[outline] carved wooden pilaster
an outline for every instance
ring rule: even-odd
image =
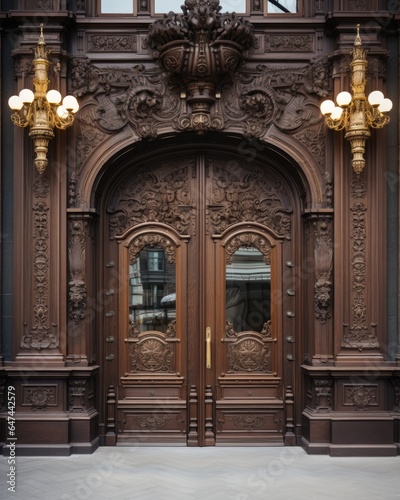
[[[381,363],[385,354],[386,319],[384,297],[386,293],[385,234],[386,220],[385,151],[385,132],[373,130],[366,146],[366,162],[365,171],[358,175],[353,172],[350,162],[351,154],[350,148],[342,134],[334,133],[335,211],[335,347],[338,364],[350,364]],[[337,36],[339,49],[335,55],[333,68],[334,84],[333,94],[337,95],[340,91],[350,89],[350,68],[347,48],[351,42],[349,33],[339,30]],[[368,55],[367,80],[367,94],[374,89],[383,89],[385,51],[379,46],[378,33],[370,32],[367,41],[367,46],[373,54]]]
[[[69,210],[68,219],[68,332],[67,363],[71,365],[88,365],[96,361],[94,357],[94,346],[92,326],[95,312],[94,282],[96,274],[92,268],[93,264],[94,226],[94,214]]]
[[[333,211],[328,209],[318,212],[311,212],[306,214],[305,225],[305,232],[306,258],[304,272],[308,309],[305,318],[308,323],[307,330],[306,362],[314,364],[324,364],[332,362],[333,358],[332,343],[333,328],[332,324],[333,306],[333,227],[332,223]]]

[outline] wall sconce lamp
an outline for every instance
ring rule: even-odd
[[[353,169],[358,175],[363,171],[365,164],[364,156],[366,139],[371,135],[370,128],[383,128],[391,119],[385,114],[392,109],[392,101],[384,96],[382,92],[377,90],[370,93],[367,100],[365,95],[367,59],[367,49],[363,49],[359,31],[361,25],[357,24],[357,34],[352,51],[351,74],[351,88],[353,95],[345,91],[340,92],[336,98],[337,107],[332,100],[326,100],[321,104],[320,109],[325,118],[325,122],[329,128],[339,131],[345,129],[345,138],[349,140],[353,157],[352,162]]]
[[[35,92],[29,89],[24,89],[17,95],[11,96],[8,102],[11,109],[15,111],[11,117],[14,124],[23,128],[29,126],[29,137],[33,138],[35,154],[34,164],[39,173],[43,174],[48,164],[47,155],[49,142],[54,136],[53,128],[65,130],[74,123],[74,115],[79,109],[79,104],[74,96],[69,95],[63,98],[57,90],[48,90],[49,80],[49,70],[50,62],[47,56],[50,51],[46,49],[43,32],[43,24],[41,24],[39,40],[34,50],[35,57],[33,63],[35,75],[33,81]]]

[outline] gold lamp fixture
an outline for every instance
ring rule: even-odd
[[[59,91],[48,89],[49,83],[49,69],[50,63],[43,33],[43,24],[41,24],[39,40],[34,50],[35,56],[33,63],[35,75],[33,81],[35,92],[29,89],[22,89],[18,95],[10,97],[8,104],[14,112],[11,117],[14,124],[22,128],[29,127],[29,136],[33,139],[35,155],[34,163],[38,173],[43,174],[48,164],[47,155],[49,142],[54,136],[54,128],[65,130],[74,123],[74,115],[79,109],[79,104],[74,96],[68,94],[63,100]]]
[[[351,86],[352,94],[346,91],[340,92],[336,98],[337,105],[331,100],[326,100],[321,104],[320,109],[325,118],[325,122],[329,128],[339,131],[345,129],[345,138],[349,140],[353,157],[352,162],[353,169],[358,175],[362,172],[365,166],[364,156],[366,139],[371,135],[370,128],[382,128],[391,121],[387,114],[392,108],[392,101],[384,96],[382,92],[378,90],[372,91],[366,99],[365,91],[366,83],[367,53],[368,49],[363,49],[359,31],[361,25],[357,24],[357,33],[352,51],[351,74]]]

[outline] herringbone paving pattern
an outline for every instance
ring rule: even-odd
[[[184,448],[162,447],[149,448],[101,447],[93,455],[75,455],[65,458],[19,457],[16,464],[16,493],[7,492],[7,475],[10,467],[5,457],[0,460],[0,498],[20,500],[208,500],[394,500],[400,500],[400,457],[359,458],[316,456],[308,456],[300,447],[247,448]]]

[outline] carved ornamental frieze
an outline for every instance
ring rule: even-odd
[[[291,220],[292,208],[289,203],[288,193],[279,179],[270,175],[263,169],[254,167],[248,169],[236,162],[227,162],[215,160],[210,160],[209,165],[212,169],[213,183],[211,202],[207,208],[207,214],[208,224],[211,228],[212,233],[221,233],[234,223],[242,221],[260,223],[275,231],[278,236],[290,239],[291,235]]]
[[[190,160],[183,162],[167,162],[155,172],[142,167],[134,177],[127,181],[123,180],[117,187],[108,209],[109,217],[109,236],[112,240],[129,228],[143,222],[158,222],[168,224],[174,228],[181,234],[194,234],[194,213],[189,186],[189,173],[191,166]]]
[[[80,202],[76,186],[84,164],[112,135],[130,131],[133,141],[145,139],[150,140],[165,132],[180,131],[192,126],[185,90],[178,78],[168,78],[160,67],[146,68],[140,65],[129,68],[111,67],[98,67],[87,58],[74,58],[72,62],[71,83],[74,95],[80,98],[81,108],[78,118],[78,123],[75,164],[70,174],[69,185],[69,206],[75,206]],[[242,134],[249,140],[265,137],[271,129],[287,134],[313,155],[325,187],[325,200],[328,205],[332,202],[332,180],[326,169],[325,163],[324,134],[319,108],[318,96],[327,96],[328,62],[323,58],[314,58],[309,64],[299,67],[276,65],[239,68],[221,85],[209,110],[209,117],[219,130],[229,130]],[[203,126],[200,119],[199,128]]]

